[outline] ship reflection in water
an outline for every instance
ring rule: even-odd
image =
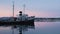
[[[60,34],[60,22],[34,22],[34,24],[30,25],[1,25],[0,28],[0,34]]]
[[[30,25],[14,25],[12,26],[12,30],[15,29],[17,29],[18,27],[19,33],[20,34],[21,34],[25,31],[28,31],[28,29],[32,28],[30,29],[35,29],[34,24],[32,26]],[[12,31],[12,34],[14,34],[14,31]]]
[[[16,34],[17,32],[14,32],[14,29],[17,29],[18,31],[18,34],[23,34],[24,32],[29,30],[30,29],[35,29],[34,22],[33,24],[27,25],[26,24],[24,25],[19,24],[21,25],[17,24],[11,25],[0,25],[3,27],[7,27],[10,28],[11,26],[12,33],[10,34]],[[2,29],[3,29],[4,28],[2,28]]]

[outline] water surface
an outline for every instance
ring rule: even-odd
[[[10,26],[0,26],[0,34],[56,34],[60,34],[60,22],[34,22],[34,26],[24,26],[26,25],[19,26],[21,25],[15,25],[18,27]],[[22,32],[23,33],[21,33],[21,32]]]

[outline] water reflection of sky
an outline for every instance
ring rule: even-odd
[[[60,34],[60,23],[58,22],[35,22],[35,29],[27,29],[29,30],[22,33],[24,34]],[[3,26],[5,27],[0,27],[0,34],[12,34],[12,30],[11,27],[7,27]],[[18,29],[14,29],[14,34],[18,34],[18,32],[19,34]]]
[[[35,24],[38,25],[36,27],[36,31],[39,31],[36,33],[43,34],[60,34],[60,23],[58,22],[40,22]]]

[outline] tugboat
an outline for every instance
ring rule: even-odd
[[[22,25],[30,25],[34,24],[34,18],[35,16],[28,17],[28,15],[26,14],[22,14],[22,10],[21,12],[20,10],[19,15],[18,17],[13,17],[9,19],[6,21],[0,21],[0,25],[17,25],[15,24]]]
[[[16,24],[20,24],[20,25],[30,25],[30,24],[32,25],[32,24],[34,24],[34,18],[35,16],[30,16],[29,18],[27,14],[23,14],[22,11],[19,11],[19,16],[18,17],[14,17],[14,1],[13,1],[13,17],[8,17],[7,19],[4,20],[4,19],[0,21],[0,25],[14,25],[15,24],[16,25]],[[24,11],[25,11],[25,8],[24,8]],[[25,7],[25,5],[24,6]],[[8,19],[9,18],[9,19]]]

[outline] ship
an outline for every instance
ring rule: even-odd
[[[0,21],[0,25],[15,25],[13,24],[17,25],[15,24],[22,25],[28,25],[32,24],[30,25],[34,24],[34,22],[35,16],[30,16],[30,17],[26,14],[22,14],[22,11],[19,11],[19,16],[17,17],[10,17],[10,18],[6,20],[7,19]]]
[[[23,11],[19,11],[19,13],[17,17],[14,17],[14,0],[13,3],[13,17],[7,17],[6,19],[4,18],[3,20],[3,17],[0,21],[0,25],[10,25],[17,24],[24,25],[28,25],[33,24],[35,17],[36,16],[27,16],[29,15],[24,13],[24,14],[23,15]],[[24,11],[25,13],[25,4],[24,6]]]

